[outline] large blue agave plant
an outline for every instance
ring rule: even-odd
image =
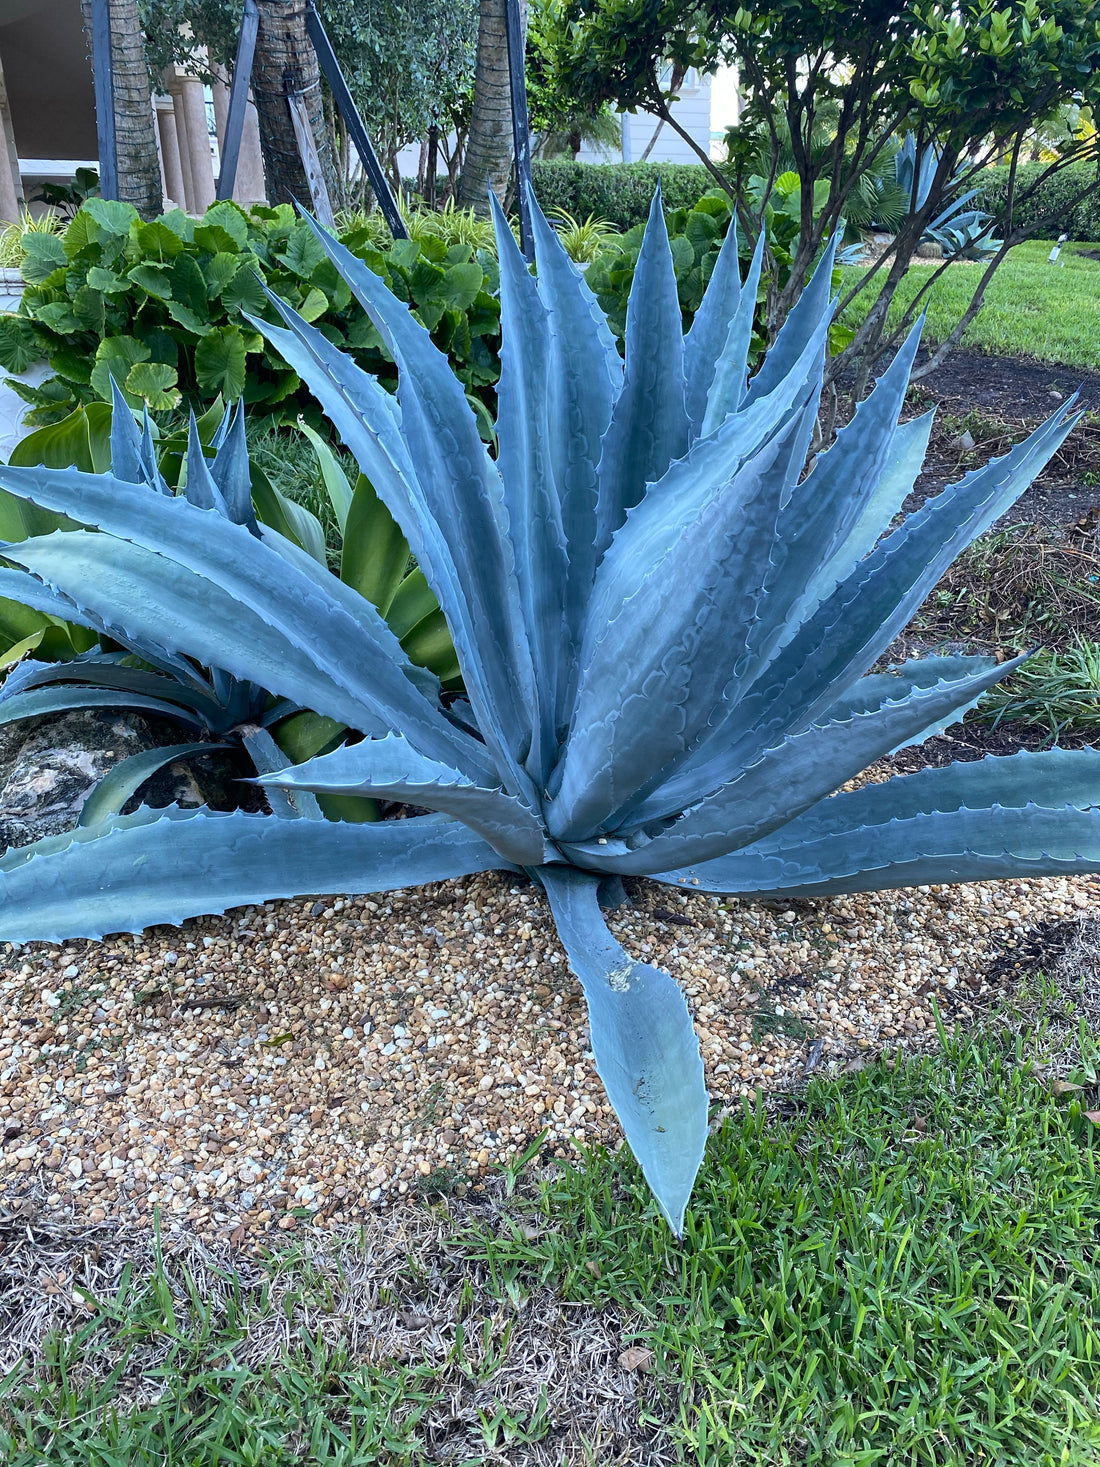
[[[7,490],[99,531],[68,531],[8,546],[4,556],[102,622],[346,724],[366,737],[264,780],[279,789],[379,796],[436,812],[376,826],[324,822],[310,803],[279,806],[283,816],[146,810],[10,853],[0,863],[0,937],[21,941],[131,930],[276,897],[337,890],[363,894],[494,869],[528,872],[544,886],[565,949],[587,997],[596,1066],[666,1219],[678,1233],[706,1139],[707,1099],[697,1041],[684,999],[669,974],[633,960],[610,935],[600,911],[601,886],[626,873],[707,892],[801,896],[1100,868],[1100,754],[1055,751],[949,766],[834,794],[872,760],[947,723],[1015,665],[949,656],[867,674],[957,553],[1007,509],[1073,426],[1063,410],[1003,459],[969,475],[883,535],[916,479],[931,420],[897,423],[917,338],[910,340],[831,449],[802,477],[816,415],[829,319],[830,258],[825,259],[753,381],[745,373],[761,259],[741,287],[732,230],[686,338],[659,199],[652,210],[629,301],[625,367],[593,298],[536,207],[537,279],[497,213],[504,334],[495,461],[484,447],[460,385],[422,327],[376,276],[320,229],[317,236],[382,335],[401,374],[396,399],[292,311],[277,302],[286,329],[257,322],[311,387],[409,540],[452,629],[468,698],[447,707],[431,675],[411,666],[373,606],[269,529],[257,534],[210,509],[114,477],[34,469],[0,471]]]

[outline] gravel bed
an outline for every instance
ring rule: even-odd
[[[522,1150],[543,1131],[553,1152],[570,1156],[575,1139],[617,1145],[620,1135],[587,1051],[586,1011],[537,887],[494,873],[372,899],[276,902],[133,937],[0,950],[0,1204],[34,1199],[58,1216],[143,1222],[159,1203],[168,1225],[241,1243],[277,1228],[289,1231],[315,1221],[349,1225],[401,1193],[464,1190],[468,1179]],[[940,887],[794,903],[749,903],[637,883],[610,925],[632,956],[667,968],[685,989],[700,1035],[712,1100],[722,1108],[761,1087],[783,1088],[883,1048],[924,1045],[935,1035],[933,1000],[947,1022],[966,1022],[993,993],[982,972],[1040,921],[1077,919],[1098,907],[1100,880],[1080,877]]]

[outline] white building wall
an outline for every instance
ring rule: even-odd
[[[699,156],[675,130],[666,124],[657,132],[659,120],[647,113],[639,112],[634,114],[622,114],[623,136],[621,154],[583,146],[577,161],[595,163],[640,161],[656,132],[657,136],[647,161],[657,163],[699,163]],[[691,71],[685,78],[677,101],[672,104],[671,113],[709,157],[711,146],[711,77]]]

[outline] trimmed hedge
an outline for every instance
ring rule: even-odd
[[[1074,195],[1097,178],[1095,166],[1086,163],[1071,165],[1041,185],[1032,199],[1016,207],[1015,222],[1023,227],[1038,225],[1042,236],[1054,238],[1065,232],[1073,241],[1100,242],[1100,193],[1074,205]],[[976,204],[999,217],[1004,206],[1008,181],[1008,168],[991,168],[983,175]],[[1024,164],[1017,171],[1017,192],[1032,185],[1048,165],[1039,162]]]
[[[562,208],[580,221],[591,214],[608,221],[623,232],[646,220],[656,184],[661,181],[665,210],[691,209],[716,183],[703,164],[638,163],[601,165],[584,163],[536,161],[533,166],[533,182],[536,194],[544,211]]]

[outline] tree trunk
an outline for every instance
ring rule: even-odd
[[[146,60],[137,0],[110,0],[111,46],[119,199],[133,205],[144,219],[155,217],[163,208],[163,193],[152,100],[152,89]],[[82,0],[81,6],[86,29],[91,34],[91,0]]]
[[[470,126],[458,191],[458,204],[482,215],[490,214],[486,184],[490,184],[503,202],[507,191],[513,151],[505,0],[480,0],[475,79]]]
[[[305,30],[305,6],[298,0],[258,0],[259,23],[252,75],[252,88],[258,116],[267,194],[270,203],[291,202],[310,208],[311,195],[307,176],[301,159],[287,99],[288,91],[304,94],[311,132],[331,194],[335,184],[332,150],[325,125],[317,56]]]

